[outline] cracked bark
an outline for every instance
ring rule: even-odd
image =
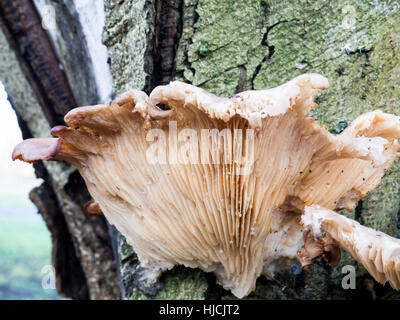
[[[157,0],[155,4],[155,21],[154,52],[153,57],[154,69],[152,74],[151,85],[152,89],[158,85],[169,83],[175,74],[175,56],[178,43],[182,30],[181,12],[183,0]]]
[[[275,46],[268,43],[268,37],[269,33],[273,30],[273,28],[283,23],[287,22],[287,20],[282,20],[284,21],[279,21],[272,25],[267,27],[267,29],[261,41],[261,46],[268,48],[268,55],[265,56],[257,66],[252,76],[251,81],[251,89],[255,90],[254,89],[254,81],[255,79],[258,75],[261,69],[261,68],[266,61],[271,60],[275,52]]]

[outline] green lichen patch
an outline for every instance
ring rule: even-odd
[[[117,95],[132,89],[145,89],[148,84],[149,76],[152,71],[152,65],[150,59],[147,59],[148,53],[152,48],[152,39],[154,31],[152,16],[154,9],[152,1],[147,0],[123,1],[111,0],[105,2],[106,24],[103,35],[103,42],[107,46],[110,59],[110,67],[113,78],[113,86]]]
[[[269,54],[269,47],[262,43],[267,28],[265,7],[261,2],[241,0],[237,1],[233,0],[223,1],[199,0],[193,8],[193,3],[185,0],[183,35],[177,57],[177,73],[183,75],[178,79],[188,81],[195,85],[200,86],[218,95],[230,95],[236,92],[240,75],[239,66],[246,66],[246,75],[243,88],[250,90],[252,78],[259,64]],[[184,46],[184,52],[181,51]]]
[[[188,269],[183,267],[175,267],[174,269],[163,273],[161,281],[165,284],[164,288],[153,297],[151,299],[159,300],[202,300],[206,297],[204,295],[207,288],[207,283],[203,273],[199,270]],[[136,288],[134,288],[129,299],[140,300],[147,300],[151,298],[145,295]]]

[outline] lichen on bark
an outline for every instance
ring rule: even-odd
[[[114,88],[117,95],[133,88],[146,89],[149,84],[149,78],[152,71],[152,61],[149,56],[152,49],[152,40],[154,33],[154,26],[152,22],[154,19],[154,2],[150,0],[122,1],[110,0],[105,2],[105,7],[106,23],[103,35],[103,42],[108,48],[110,59],[110,64]]]

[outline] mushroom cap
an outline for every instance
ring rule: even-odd
[[[117,227],[134,249],[143,267],[149,269],[148,278],[155,281],[162,271],[179,264],[215,273],[220,283],[239,297],[243,297],[254,289],[257,277],[263,273],[270,276],[281,257],[296,258],[302,243],[300,216],[305,205],[319,204],[329,209],[344,206],[350,208],[369,191],[377,186],[384,172],[398,156],[398,145],[395,138],[400,136],[400,123],[398,117],[377,111],[360,116],[340,135],[332,135],[307,114],[316,106],[312,97],[321,89],[328,89],[327,78],[317,74],[304,74],[274,89],[243,92],[227,98],[218,97],[192,85],[177,81],[155,88],[149,96],[137,90],[129,91],[110,104],[76,108],[65,116],[66,127],[55,127],[51,133],[59,138],[26,140],[15,148],[13,158],[30,162],[38,160],[65,160],[74,164],[84,178],[90,193],[109,222]],[[332,261],[337,260],[337,250],[328,242],[323,251],[331,255]]]

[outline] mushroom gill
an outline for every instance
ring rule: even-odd
[[[215,273],[221,285],[239,297],[243,297],[253,290],[258,276],[270,273],[273,263],[283,257],[298,258],[297,254],[303,243],[301,216],[304,206],[318,204],[328,209],[343,207],[352,208],[356,202],[379,184],[384,172],[398,156],[398,145],[395,138],[400,136],[400,123],[398,117],[377,111],[360,116],[340,135],[334,136],[307,114],[316,106],[312,99],[319,89],[328,89],[328,80],[319,74],[305,74],[273,89],[243,92],[228,98],[218,97],[200,88],[177,81],[155,88],[149,96],[138,90],[129,91],[110,104],[76,108],[65,116],[67,127],[60,126],[51,130],[56,139],[26,139],[14,149],[13,158],[29,162],[40,160],[64,160],[73,164],[79,169],[96,204],[94,212],[103,212],[108,221],[116,227],[133,247],[143,267],[148,269],[148,282],[156,281],[162,271],[179,264]],[[334,260],[338,259],[335,248],[327,246],[322,252]]]

